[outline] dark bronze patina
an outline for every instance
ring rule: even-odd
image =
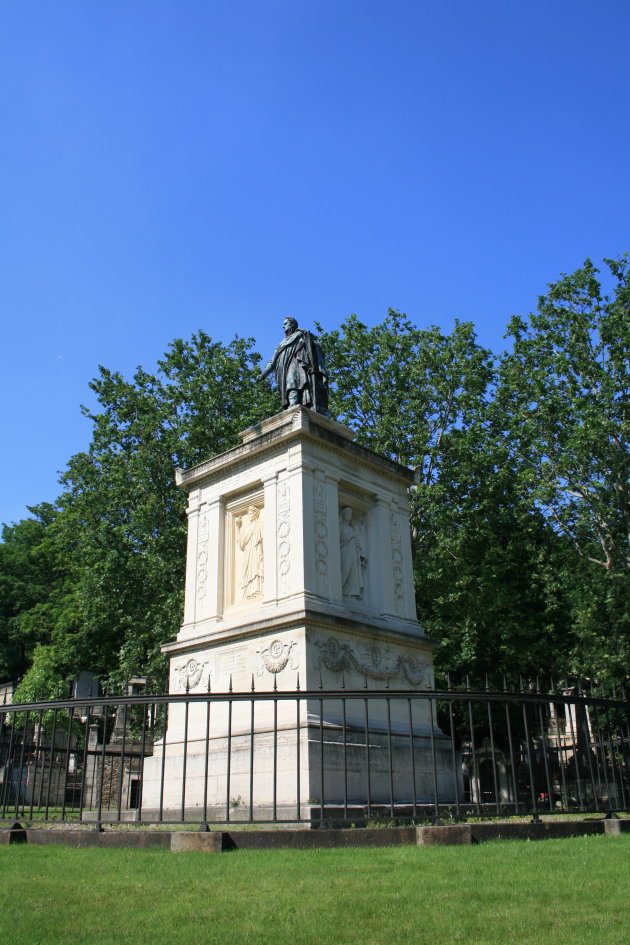
[[[291,317],[286,317],[283,324],[285,338],[277,347],[272,357],[256,381],[261,381],[274,371],[284,410],[299,405],[307,407],[325,416],[329,416],[328,407],[328,378],[322,350],[316,338],[311,332],[299,328],[296,320]]]

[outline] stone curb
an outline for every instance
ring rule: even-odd
[[[412,845],[416,843],[416,827],[400,827],[398,828],[368,828],[344,829],[234,831],[226,834],[227,839],[225,849],[307,849]]]
[[[465,845],[476,844],[499,839],[512,839],[537,840],[603,834],[606,830],[606,824],[613,823],[618,825],[621,821],[592,820],[588,821],[525,823],[495,823],[448,825],[437,827],[417,827],[417,845]]]
[[[211,830],[207,832],[192,830],[181,831],[129,830],[82,830],[23,828],[18,824],[14,828],[0,830],[0,845],[24,842],[36,845],[61,844],[78,848],[90,847],[143,849],[162,848],[177,852],[197,851],[214,852],[242,849],[312,849],[399,846],[405,845],[432,846],[469,845],[500,839],[536,840],[593,835],[617,836],[623,833],[630,833],[630,820],[591,819],[571,822],[457,824],[440,826],[302,830],[289,829],[269,830],[233,831]]]
[[[60,844],[77,848],[95,847],[106,848],[131,848],[142,849],[159,847],[170,848],[171,836],[170,831],[112,831],[48,829],[27,828],[18,832],[23,835],[22,842],[35,845],[41,845]],[[6,840],[4,835],[10,835],[17,832],[12,830],[0,831],[0,844],[18,842],[13,836]]]

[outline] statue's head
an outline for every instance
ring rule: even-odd
[[[296,319],[292,317],[286,317],[283,323],[283,327],[286,334],[290,334],[298,329],[298,323]]]
[[[248,513],[250,517],[250,519],[258,519],[259,515],[259,510],[256,506],[250,505],[248,508]]]
[[[353,519],[352,507],[346,506],[341,508],[340,517],[343,522],[347,524],[351,524]]]

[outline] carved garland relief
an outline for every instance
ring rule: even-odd
[[[208,551],[209,531],[208,514],[205,512],[199,516],[199,524],[197,550],[196,596],[200,604],[204,604],[203,603],[207,593],[207,581],[208,573],[207,569],[208,559]]]
[[[326,596],[329,592],[328,565],[328,541],[326,482],[315,478],[314,487],[314,517],[315,561],[317,580],[317,589]]]
[[[198,687],[202,679],[205,669],[208,664],[207,660],[201,662],[194,657],[191,657],[184,663],[179,666],[174,666],[173,669],[177,677],[179,690],[189,691]],[[210,672],[207,673],[207,682],[210,677]]]
[[[266,671],[273,674],[278,674],[290,663],[290,669],[298,669],[298,665],[295,661],[295,658],[291,656],[291,651],[296,645],[296,641],[290,641],[285,643],[280,640],[275,639],[267,646],[256,651],[259,657],[259,665],[257,671],[257,675],[261,676]]]
[[[291,550],[290,537],[290,489],[288,481],[283,481],[278,484],[277,507],[277,533],[278,587],[280,595],[287,593],[289,588],[290,554]]]
[[[331,672],[354,671],[362,676],[380,681],[385,681],[402,675],[412,686],[419,686],[423,679],[427,668],[418,658],[394,653],[388,648],[383,648],[375,645],[353,648],[348,644],[330,636],[324,640],[314,641],[319,650],[319,663]]]
[[[404,607],[404,585],[403,562],[403,554],[401,533],[399,523],[395,512],[390,512],[390,533],[394,583],[395,605],[396,613],[400,614]]]

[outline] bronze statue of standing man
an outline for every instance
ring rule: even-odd
[[[283,324],[285,338],[277,347],[273,356],[256,381],[261,381],[274,371],[284,410],[300,404],[328,417],[328,377],[321,347],[311,332],[299,329],[297,321],[291,317],[286,317]]]

